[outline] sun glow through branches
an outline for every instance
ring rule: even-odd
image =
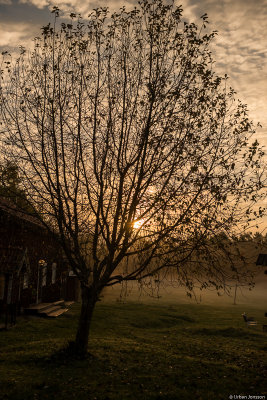
[[[137,220],[133,222],[133,228],[136,229],[140,229],[144,223],[144,221],[142,218],[141,220]]]

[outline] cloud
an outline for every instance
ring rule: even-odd
[[[47,6],[49,6],[50,2],[47,0],[20,0],[19,3],[22,4],[29,4],[41,9],[42,9]]]
[[[199,24],[199,18],[202,14],[207,13],[210,20],[209,29],[219,31],[212,45],[212,50],[214,58],[216,62],[215,69],[219,75],[224,75],[226,72],[230,78],[228,82],[237,92],[237,97],[242,101],[248,105],[249,112],[250,117],[256,122],[260,121],[263,127],[257,131],[257,137],[263,145],[267,146],[267,52],[266,44],[267,30],[267,0],[234,0],[223,0],[219,1],[213,0],[202,0],[201,2],[194,0],[184,0],[184,15],[191,21]]]
[[[74,11],[81,14],[85,18],[94,8],[99,7],[104,7],[108,6],[111,11],[116,10],[125,5],[126,7],[135,5],[139,4],[134,0],[129,1],[121,0],[110,1],[108,0],[88,1],[74,0],[70,1],[66,0],[18,0],[22,4],[29,4],[41,9],[48,7],[51,9],[54,6],[56,6],[65,14],[69,13]]]
[[[31,43],[33,38],[29,35],[32,31],[32,24],[23,22],[21,23],[16,23],[16,25],[12,26],[8,23],[3,23],[2,21],[1,25],[0,46],[2,48],[18,47],[20,45],[26,46]]]

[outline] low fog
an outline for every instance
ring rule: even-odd
[[[149,295],[148,291],[145,287],[140,290],[137,283],[129,283],[127,285],[115,285],[114,287],[106,288],[101,299],[104,302],[130,302],[151,303],[155,304],[159,303],[180,304],[184,304],[223,305],[234,305],[235,288],[233,287],[230,295],[221,292],[219,296],[215,290],[198,290],[197,288],[191,298],[186,294],[186,289],[182,287],[175,287],[167,282],[163,282],[159,288],[159,292],[155,291],[153,296]],[[256,306],[261,309],[265,309],[267,302],[267,276],[262,269],[255,279],[255,285],[250,291],[248,287],[237,287],[236,296],[236,305],[252,306]]]

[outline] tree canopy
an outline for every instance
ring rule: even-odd
[[[16,164],[9,161],[5,161],[0,167],[0,199],[8,200],[11,208],[14,207],[19,208],[23,211],[27,213],[31,213],[34,211],[31,206],[27,199],[22,183],[21,179],[19,175],[19,169]]]
[[[164,274],[171,274],[180,283],[192,289],[195,277],[202,286],[223,287],[231,270],[238,280],[238,270],[234,260],[220,243],[220,235],[235,233],[247,224],[249,220],[262,214],[264,210],[255,211],[252,207],[260,197],[265,175],[261,160],[263,153],[256,140],[250,140],[256,130],[249,118],[246,105],[235,100],[235,91],[227,86],[227,76],[221,77],[216,74],[210,46],[216,32],[206,33],[207,14],[201,16],[201,26],[182,21],[182,9],[171,4],[167,5],[161,0],[142,0],[137,8],[127,12],[124,8],[110,16],[106,8],[97,8],[86,20],[71,13],[70,21],[59,24],[59,10],[54,7],[55,22],[43,27],[41,38],[35,38],[34,51],[28,52],[22,47],[20,56],[14,62],[9,54],[3,54],[0,100],[1,142],[6,156],[18,165],[26,193],[37,213],[49,230],[60,233],[60,242],[72,267],[82,283],[84,304],[77,340],[83,341],[81,331],[89,331],[89,303],[94,305],[103,288],[123,281],[148,279],[158,282]],[[210,246],[211,238],[217,238],[217,244]],[[223,268],[227,259],[229,269]]]

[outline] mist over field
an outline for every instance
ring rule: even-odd
[[[231,295],[223,294],[218,296],[216,290],[195,290],[195,298],[193,294],[191,298],[186,295],[186,290],[182,287],[175,287],[167,282],[163,282],[158,293],[160,297],[153,297],[147,293],[146,288],[140,290],[137,283],[129,283],[126,292],[126,288],[119,285],[105,289],[101,301],[106,302],[134,302],[160,304],[164,303],[175,304],[188,304],[219,305],[224,306],[229,305],[233,305],[234,299],[235,288],[231,288]],[[255,286],[251,291],[246,287],[237,287],[236,304],[238,305],[251,306],[267,310],[267,276],[262,269],[255,279]]]
[[[159,288],[153,292],[154,296],[149,295],[149,289],[143,285],[141,291],[137,282],[131,282],[127,284],[113,286],[105,289],[101,300],[104,302],[134,302],[158,304],[188,304],[217,305],[221,306],[234,305],[235,289],[235,282],[231,282],[232,287],[229,296],[221,290],[219,296],[215,289],[200,290],[196,288],[191,298],[187,294],[186,288],[165,280],[160,284]],[[242,253],[248,261],[251,268],[256,271],[253,282],[256,285],[250,290],[248,286],[238,286],[236,293],[236,304],[246,307],[256,307],[267,311],[267,281],[266,266],[256,266],[256,261],[260,253],[267,253],[267,247],[265,242],[254,240],[240,242],[239,247]],[[244,312],[247,310],[244,307]]]

